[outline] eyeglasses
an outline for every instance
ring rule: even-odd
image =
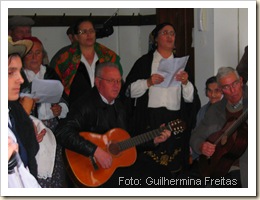
[[[104,80],[108,83],[112,85],[115,84],[121,84],[121,80],[123,79],[116,79],[118,80],[114,79],[107,79],[100,77],[97,78]]]
[[[229,91],[231,88],[232,86],[233,89],[240,85],[240,80],[237,80],[233,82],[232,83],[227,85],[221,86],[222,90],[227,91]]]
[[[78,33],[79,35],[86,34],[94,34],[95,32],[95,30],[93,29],[88,29],[90,30],[83,29],[85,30],[79,30]]]
[[[159,34],[166,36],[170,35],[171,36],[175,36],[175,32],[174,31],[170,31],[164,30],[165,31],[160,31]]]

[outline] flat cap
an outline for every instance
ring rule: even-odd
[[[34,25],[35,21],[34,23],[34,20],[29,17],[21,16],[15,16],[8,19],[8,29],[11,29],[17,26],[30,26]]]

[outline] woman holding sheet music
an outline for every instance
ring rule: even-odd
[[[44,79],[59,80],[58,76],[54,70],[46,66],[42,65],[43,53],[43,45],[41,41],[36,37],[28,37],[27,39],[32,41],[34,44],[32,48],[28,54],[24,57],[23,61],[24,67],[23,72],[24,72],[23,76],[25,81],[22,87],[21,91],[26,93],[27,89],[30,93],[31,87],[31,82],[35,79]],[[44,124],[53,131],[54,131],[58,123],[58,118],[65,118],[68,111],[68,107],[65,102],[57,102],[56,104],[44,103],[39,103],[36,109],[37,109],[35,118],[36,117],[43,121]]]
[[[198,97],[196,89],[189,80],[189,76],[187,72],[183,70],[174,75],[173,80],[178,84],[171,84],[169,87],[161,86],[165,78],[163,75],[158,73],[158,68],[162,59],[170,60],[174,60],[173,50],[175,46],[175,30],[172,24],[168,23],[163,23],[156,26],[156,27],[151,34],[153,38],[153,50],[152,50],[137,60],[126,79],[126,82],[123,91],[123,93],[131,103],[130,110],[131,119],[130,124],[133,135],[137,135],[149,129],[154,129],[162,124],[179,118],[186,122],[186,132],[177,136],[172,135],[170,139],[156,147],[153,151],[145,151],[145,154],[159,164],[167,166],[172,173],[174,177],[179,173],[181,169],[188,166],[189,156],[189,137],[191,128],[195,125],[196,114],[200,106],[200,101]],[[172,66],[174,71],[176,66]]]
[[[42,159],[38,159],[37,162],[38,166],[43,166],[41,163],[45,161],[44,165],[49,166],[55,166],[48,168],[41,168],[40,174],[38,171],[38,181],[40,185],[44,188],[52,188],[67,187],[66,173],[62,157],[62,147],[57,144],[56,146],[56,141],[53,141],[54,137],[53,133],[61,119],[66,117],[68,111],[68,107],[63,98],[58,102],[54,104],[45,102],[37,103],[34,110],[35,111],[31,114],[35,117],[31,117],[34,121],[35,124],[38,124],[37,129],[45,129],[46,133],[42,141],[38,139],[39,144],[49,150],[48,152],[45,150],[41,150],[45,153],[39,154],[39,157],[43,155],[47,152],[50,159],[46,159],[50,162],[46,164],[46,160]],[[25,80],[21,87],[21,92],[31,92],[31,83],[34,79],[59,80],[58,76],[54,70],[42,64],[43,60],[43,45],[41,41],[36,37],[27,37],[26,39],[33,42],[33,47],[23,59],[24,68],[22,72],[24,80]],[[34,118],[38,118],[47,128],[39,125],[40,123]]]

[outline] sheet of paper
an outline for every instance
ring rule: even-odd
[[[176,74],[181,71],[185,69],[189,56],[185,56],[180,58],[166,59],[162,59],[160,62],[157,73],[160,74],[164,77],[164,81],[162,83],[154,85],[156,87],[163,87],[167,88],[175,85],[179,85],[181,84],[180,81],[176,81],[175,78]]]
[[[31,94],[27,94],[23,93],[20,94],[21,97],[26,96],[28,96],[32,98],[36,98],[39,99],[38,103],[56,103],[60,101],[64,88],[60,81],[56,80],[49,80],[33,79],[32,84]]]

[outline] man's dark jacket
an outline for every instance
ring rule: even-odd
[[[102,101],[101,97],[96,87],[91,90],[91,93],[88,92],[79,99],[73,104],[72,104],[69,112],[66,118],[60,123],[55,132],[56,139],[62,146],[73,151],[80,153],[86,156],[93,156],[94,153],[97,147],[96,145],[86,140],[78,134],[81,132],[90,132],[98,134],[103,134],[113,128],[122,128],[126,130],[126,113],[122,103],[117,98],[113,105],[115,110],[117,114],[117,122],[116,120],[117,127],[112,127],[108,122],[110,117],[107,113],[108,109],[108,105]]]

